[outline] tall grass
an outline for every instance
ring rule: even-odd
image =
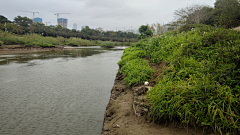
[[[152,73],[153,75],[154,70],[150,68],[148,62],[140,58],[142,58],[146,56],[146,55],[144,51],[138,48],[134,47],[130,47],[126,49],[125,49],[120,61],[119,60],[118,64],[121,68],[120,73],[122,73],[126,76],[124,80],[131,86],[135,84],[140,84],[145,82],[152,78]]]
[[[112,47],[113,46],[129,46],[133,43],[127,42],[119,42],[103,41],[95,40],[97,41],[92,41],[79,38],[72,37],[68,39],[63,37],[55,37],[57,38],[51,37],[44,37],[40,35],[36,34],[16,35],[17,34],[6,33],[2,31],[0,31],[0,37],[1,45],[3,41],[5,45],[9,45],[20,44],[24,45],[41,46],[47,46],[64,45],[83,46],[88,46],[99,45]]]
[[[29,34],[23,35],[18,35],[7,33],[2,32],[4,31],[0,31],[0,41],[5,42],[3,43],[7,45],[20,44],[28,45],[39,46],[46,46],[63,45],[70,45],[83,46],[87,46],[94,45],[94,43],[88,40],[86,40],[78,38],[69,38],[69,39],[61,37],[53,38],[55,37],[44,37],[40,35],[36,34],[27,35]]]
[[[149,101],[152,103],[150,116],[154,120],[158,122],[165,120],[178,120],[187,125],[202,126],[207,126],[212,128],[216,132],[221,133],[226,132],[238,134],[239,133],[238,129],[240,126],[240,83],[240,32],[207,26],[199,28],[197,27],[189,31],[180,33],[178,32],[169,33],[156,37],[143,40],[132,47],[139,51],[144,51],[146,55],[151,61],[158,64],[164,61],[167,61],[167,67],[163,70],[162,75],[158,83],[148,94]],[[124,58],[122,58],[121,66],[123,67],[132,60],[130,59],[124,62]],[[134,55],[134,50],[133,53],[127,52],[123,55]],[[132,66],[132,70],[138,69],[136,67]]]
[[[83,39],[79,38],[73,38],[73,37],[69,39],[68,40],[66,44],[68,45],[83,46],[90,46],[94,45],[94,43],[88,40]]]
[[[115,46],[114,42],[106,41],[104,42],[102,42],[100,46],[106,48],[113,48]]]

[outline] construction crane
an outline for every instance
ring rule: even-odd
[[[59,14],[71,14],[69,13],[58,13],[54,14],[57,15],[57,22],[59,26],[58,17],[59,19]]]
[[[17,10],[17,11],[22,12],[28,12],[33,13],[33,21],[35,17],[35,13],[38,13],[39,15],[39,12],[35,12],[27,11],[21,11]]]
[[[49,22],[44,22],[46,25],[46,27],[48,23],[51,23]]]

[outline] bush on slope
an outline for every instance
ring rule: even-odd
[[[168,119],[173,120],[177,119],[186,124],[194,125],[209,126],[213,128],[216,132],[228,131],[234,133],[238,132],[237,129],[240,125],[239,117],[240,115],[240,108],[239,104],[240,100],[240,83],[240,32],[206,26],[204,27],[191,29],[191,31],[179,33],[174,36],[170,34],[152,38],[150,38],[135,45],[133,48],[140,51],[144,51],[147,57],[150,58],[151,62],[160,63],[164,61],[168,61],[168,67],[163,71],[162,76],[159,82],[148,94],[149,99],[152,103],[151,110],[151,117],[158,122]]]

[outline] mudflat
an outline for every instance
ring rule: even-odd
[[[47,47],[35,47],[23,45],[2,45],[4,46],[0,46],[0,55],[7,54],[13,54],[22,53],[37,52],[47,51],[56,50],[61,50],[65,48],[63,46]]]

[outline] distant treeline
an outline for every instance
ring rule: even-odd
[[[102,28],[92,29],[87,26],[80,31],[76,31],[75,29],[69,30],[71,29],[64,28],[59,25],[55,26],[51,25],[49,26],[45,26],[45,24],[41,23],[33,23],[31,19],[24,17],[19,16],[15,17],[13,22],[9,21],[5,16],[0,15],[0,30],[6,31],[9,32],[16,34],[26,34],[35,33],[40,34],[43,36],[58,37],[58,36],[66,38],[75,37],[91,40],[111,41],[124,42],[138,42],[137,37],[138,35],[131,32],[127,32],[117,31],[118,32],[112,31],[103,31]],[[5,25],[6,22],[6,27]]]

